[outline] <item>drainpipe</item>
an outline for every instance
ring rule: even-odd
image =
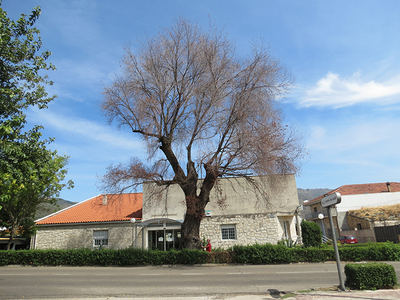
[[[137,248],[137,236],[138,238],[137,229],[137,225],[135,225],[135,236],[134,245],[135,243],[134,247]]]
[[[166,251],[166,223],[164,220],[163,225],[163,229],[164,237],[163,241],[164,251]]]
[[[130,221],[131,224],[132,222],[132,247],[134,247],[136,243],[136,230],[135,230],[137,226],[136,227],[135,221],[136,223],[136,219],[135,218],[131,218]]]
[[[142,227],[142,231],[141,229],[142,235],[142,250],[146,249],[145,248],[145,227]]]

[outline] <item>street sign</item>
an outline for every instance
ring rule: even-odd
[[[321,199],[321,203],[322,207],[328,207],[337,204],[341,202],[341,194],[337,192],[335,192],[335,193],[327,195],[327,196]]]
[[[330,194],[321,199],[321,206],[327,208],[328,216],[331,229],[332,233],[332,237],[335,253],[337,267],[339,280],[339,285],[340,289],[344,291],[345,289],[344,283],[341,270],[341,266],[339,253],[337,245],[336,236],[331,210],[332,206],[341,202],[341,194],[337,192]]]
[[[337,244],[336,236],[334,227],[332,215],[331,213],[332,205],[331,205],[327,207],[328,216],[332,233],[332,237],[335,253],[337,268],[339,280],[339,286],[342,291],[345,291],[345,287],[342,274],[341,269],[340,257]],[[339,202],[337,203],[340,203],[340,195],[341,194],[337,193],[339,196]]]

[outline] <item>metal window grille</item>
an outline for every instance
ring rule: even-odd
[[[236,238],[236,229],[235,225],[221,225],[221,228],[222,240],[235,240]]]
[[[93,235],[94,243],[95,246],[101,246],[108,245],[108,230],[95,230],[97,231],[93,231]]]

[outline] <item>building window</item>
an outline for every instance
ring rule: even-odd
[[[221,230],[222,240],[236,240],[236,226],[234,225],[221,225]]]
[[[362,224],[360,223],[357,224],[357,229],[360,230],[362,230]]]
[[[96,230],[94,231],[93,232],[93,242],[94,246],[99,246],[99,247],[103,246],[108,245],[108,230]]]

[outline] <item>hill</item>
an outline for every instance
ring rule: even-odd
[[[69,201],[59,198],[58,200],[57,198],[57,203],[53,205],[48,204],[40,205],[37,211],[35,216],[35,220],[43,217],[70,206],[76,204],[76,202],[73,202]]]

